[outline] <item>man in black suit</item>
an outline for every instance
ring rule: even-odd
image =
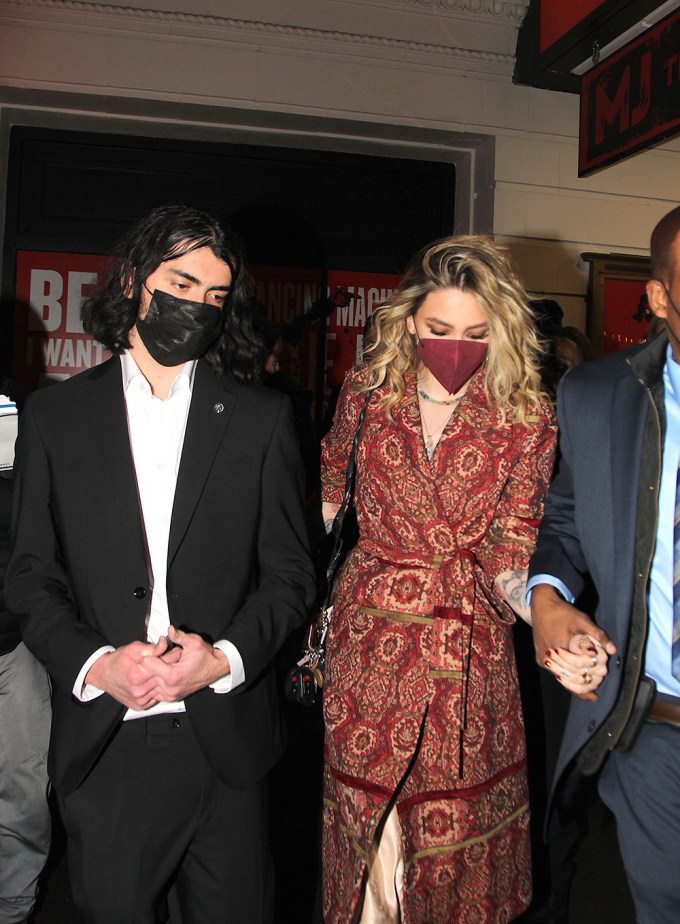
[[[529,574],[536,657],[574,696],[555,773],[552,805],[558,809],[579,794],[578,776],[599,773],[598,792],[616,817],[620,846],[640,924],[670,924],[678,921],[680,901],[677,849],[680,833],[680,584],[674,588],[674,567],[680,578],[680,528],[673,526],[679,515],[678,464],[680,457],[680,208],[676,207],[657,224],[651,239],[652,276],[646,289],[652,313],[666,321],[667,331],[648,343],[573,369],[562,381],[558,392],[561,462],[549,496]],[[573,605],[590,575],[599,599],[592,620]]]
[[[314,591],[302,497],[302,472],[288,401],[254,383],[261,348],[252,331],[238,245],[213,217],[180,205],[158,208],[129,232],[105,286],[83,306],[84,327],[115,355],[100,366],[30,397],[26,404],[18,439],[14,541],[6,588],[8,606],[21,617],[25,643],[47,667],[54,687],[50,768],[68,838],[68,860],[75,905],[86,922],[156,922],[169,883],[176,884],[184,924],[252,923],[270,921],[272,892],[266,828],[265,776],[284,749],[284,736],[271,661],[284,639],[303,619]]]

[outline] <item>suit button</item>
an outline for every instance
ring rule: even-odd
[[[173,728],[180,728],[181,726],[181,720],[177,718],[173,718],[171,722],[172,729]]]
[[[593,732],[595,728],[596,724],[595,720],[591,720],[588,724],[587,729],[589,733]]]
[[[144,599],[146,596],[146,589],[140,586],[133,589],[133,596],[137,599]]]

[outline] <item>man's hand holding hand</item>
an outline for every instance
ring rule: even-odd
[[[581,699],[596,700],[595,688],[601,683],[607,671],[606,666],[608,655],[616,653],[616,647],[606,634],[588,616],[566,601],[550,584],[539,584],[532,589],[531,608],[536,659],[538,664],[552,672],[563,685]]]

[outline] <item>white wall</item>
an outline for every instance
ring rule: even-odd
[[[557,297],[565,308],[567,322],[584,326],[587,271],[578,261],[581,251],[645,254],[653,223],[680,200],[680,141],[675,140],[579,181],[577,174],[578,99],[571,95],[512,85],[516,31],[526,11],[527,0],[171,0],[111,0],[97,4],[75,0],[0,0],[0,170],[5,165],[8,132],[11,124],[32,124],[189,138],[239,140],[455,161],[458,167],[457,229],[489,231],[510,247],[528,290]]]

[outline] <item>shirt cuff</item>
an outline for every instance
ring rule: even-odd
[[[90,668],[102,655],[116,650],[111,646],[104,646],[95,651],[87,660],[77,676],[72,692],[74,697],[79,701],[84,703],[93,700],[101,695],[105,692],[92,684],[85,684],[85,678]]]
[[[222,694],[227,693],[239,686],[245,682],[245,672],[242,659],[236,647],[230,642],[226,640],[219,640],[214,643],[213,647],[223,652],[227,658],[231,668],[231,672],[229,674],[209,686],[215,693]]]
[[[554,587],[564,598],[569,603],[573,603],[575,598],[569,589],[560,579],[548,574],[538,574],[531,577],[527,583],[525,598],[526,605],[530,607],[531,601],[531,593],[534,587],[540,584],[547,584]]]

